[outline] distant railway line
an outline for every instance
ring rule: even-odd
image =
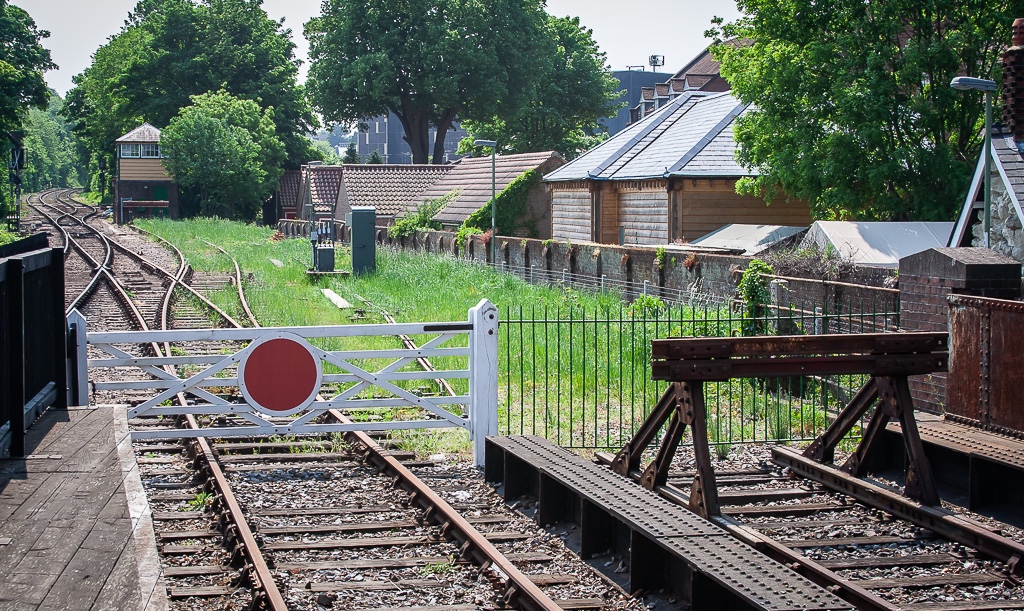
[[[388,448],[364,433],[323,438],[200,440],[184,443],[135,442],[137,458],[152,509],[165,580],[172,606],[217,608],[302,609],[377,609],[404,606],[466,610],[484,606],[529,609],[602,609],[639,607],[566,552],[559,539],[542,532],[497,500],[470,467],[416,460],[412,453]],[[259,326],[244,298],[238,266],[233,278],[202,275],[197,283],[181,252],[164,249],[134,235],[110,237],[110,227],[93,225],[97,210],[74,203],[68,191],[48,191],[29,201],[32,208],[61,235],[69,264],[68,305],[85,313],[91,330],[111,330]],[[239,287],[239,308],[247,317],[243,324],[216,307],[202,294],[232,281]],[[128,423],[135,429],[211,426],[188,415],[181,419],[139,418]],[[179,346],[150,344],[122,348],[138,356],[182,352]],[[130,394],[94,397],[98,402],[123,403],[140,400]],[[238,348],[210,342],[198,348],[205,353]],[[344,419],[343,413],[331,412],[331,418]],[[212,425],[230,425],[234,417]]]

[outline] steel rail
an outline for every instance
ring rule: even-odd
[[[395,477],[405,490],[411,494],[410,502],[418,504],[425,512],[426,517],[441,525],[441,535],[453,538],[461,544],[460,554],[485,570],[493,567],[499,578],[503,577],[505,603],[518,606],[526,611],[560,611],[560,607],[510,561],[454,508],[427,486],[398,460],[391,456],[365,432],[356,431],[346,434],[349,439],[367,448],[367,458],[372,464]],[[339,411],[333,409],[328,412],[338,421],[345,424],[353,422]]]
[[[1024,545],[995,533],[954,513],[943,508],[923,505],[881,486],[860,479],[831,466],[822,464],[801,455],[788,448],[777,447],[772,449],[773,461],[778,465],[791,468],[796,474],[819,483],[830,489],[852,497],[868,506],[883,510],[947,538],[973,548],[1006,564],[1011,574],[1018,576],[1024,575]]]
[[[288,606],[259,547],[253,532],[248,525],[245,516],[215,455],[207,440],[199,437],[194,444],[205,463],[210,479],[217,490],[219,500],[229,515],[230,525],[234,527],[234,533],[241,542],[248,561],[248,573],[251,585],[261,593],[256,595],[259,600],[253,600],[254,606],[258,603],[273,611],[288,611]],[[186,419],[190,428],[196,429],[200,428],[193,415],[187,415]]]
[[[251,310],[244,294],[240,269],[236,259],[225,250],[219,246],[203,239],[203,242],[216,249],[223,254],[230,258],[235,270],[235,274],[236,286],[240,302],[244,311],[252,324],[253,327],[260,327],[255,316]]]
[[[197,456],[203,460],[208,482],[212,484],[217,493],[217,500],[226,512],[228,519],[224,538],[235,537],[241,544],[242,552],[247,558],[247,573],[250,584],[257,592],[252,604],[273,611],[288,611],[287,603],[277,584],[252,531],[224,473],[208,441],[203,438],[196,438],[192,446]],[[179,256],[180,265],[165,293],[161,309],[161,327],[167,329],[169,322],[169,307],[171,296],[176,286],[188,287],[182,280],[188,268],[183,255],[175,248]],[[185,415],[185,420],[189,428],[197,430],[201,427],[193,414]],[[224,316],[227,321],[235,327],[241,326],[230,317]],[[177,401],[186,406],[185,397],[179,392]],[[169,344],[165,344],[165,349],[170,352]],[[158,354],[160,349],[153,344]]]
[[[899,607],[889,603],[870,591],[843,578],[834,572],[800,553],[727,516],[711,518],[711,521],[735,537],[776,561],[787,566],[816,584],[824,587],[843,600],[852,604],[860,611],[899,611]],[[669,501],[689,509],[689,495],[672,484],[656,486],[653,491]],[[597,460],[609,467],[614,460],[614,454],[598,453]],[[644,476],[640,470],[634,470],[629,473],[630,478],[639,484]]]
[[[35,210],[60,230],[65,237],[64,254],[66,259],[72,247],[81,255],[92,268],[93,275],[86,287],[71,301],[65,310],[66,315],[80,306],[86,299],[94,293],[100,280],[104,277],[101,271],[104,267],[98,262],[77,241],[70,237],[70,233],[66,231],[65,227],[59,224],[59,218],[66,216],[74,218],[65,212],[56,220],[45,212],[37,208],[35,204],[30,203],[26,204]],[[39,205],[52,206],[42,201],[41,196]]]
[[[436,378],[435,381],[441,388],[451,396],[457,396],[456,392],[447,380],[442,378]],[[419,349],[410,336],[403,334],[397,336],[405,347],[410,350],[417,350]],[[437,371],[426,357],[417,357],[416,361],[424,371],[431,372]],[[387,311],[381,310],[381,314],[387,324],[397,324],[395,319]]]

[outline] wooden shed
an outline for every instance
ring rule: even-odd
[[[116,140],[116,168],[114,186],[115,218],[118,223],[125,223],[135,218],[159,216],[173,218],[179,218],[178,186],[165,166],[160,144],[161,130],[145,122]]]
[[[753,174],[736,162],[733,129],[736,119],[748,109],[728,92],[681,91],[664,106],[545,178],[552,192],[552,235],[554,239],[622,244],[660,244],[689,242],[731,223],[806,226],[812,223],[808,203],[780,196],[769,205],[757,197],[738,195],[735,190],[736,180]]]

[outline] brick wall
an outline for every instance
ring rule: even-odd
[[[954,294],[982,296],[1004,299],[1019,299],[1021,295],[1021,264],[1005,256],[983,248],[935,248],[902,259],[899,264],[900,308],[901,328],[908,331],[949,332],[949,296]],[[935,413],[942,413],[946,404],[946,377],[945,373],[911,378],[911,388],[916,408]]]

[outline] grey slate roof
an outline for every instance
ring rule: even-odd
[[[732,128],[737,117],[746,112],[747,107],[727,92],[713,93],[693,91],[680,95],[660,109],[548,176],[545,180],[553,182],[591,179],[604,180],[632,180],[674,177],[738,177],[749,176],[753,173],[739,165],[734,158],[736,148]]]
[[[424,191],[408,209],[413,209],[415,204],[425,199],[435,199],[453,191],[459,191],[455,199],[436,215],[432,219],[447,224],[460,224],[473,213],[488,203],[491,197],[491,158],[489,157],[463,158],[453,165],[447,175],[436,182]],[[495,192],[500,193],[514,180],[531,170],[537,170],[543,173],[564,163],[561,157],[552,151],[503,155],[498,155],[495,160]]]
[[[115,142],[124,143],[156,143],[160,142],[161,130],[148,123],[144,123],[126,134],[116,139]]]
[[[1011,196],[1011,200],[1019,218],[1024,218],[1024,152],[1018,149],[1011,134],[1003,132],[1003,127],[998,125],[993,128],[991,140],[993,153],[992,180],[1001,180],[1005,174],[1004,185]],[[984,181],[984,150],[979,155],[975,171],[975,176],[964,200],[949,242],[950,246],[969,246],[972,241],[971,226],[973,225],[972,212],[976,206],[980,208]]]

